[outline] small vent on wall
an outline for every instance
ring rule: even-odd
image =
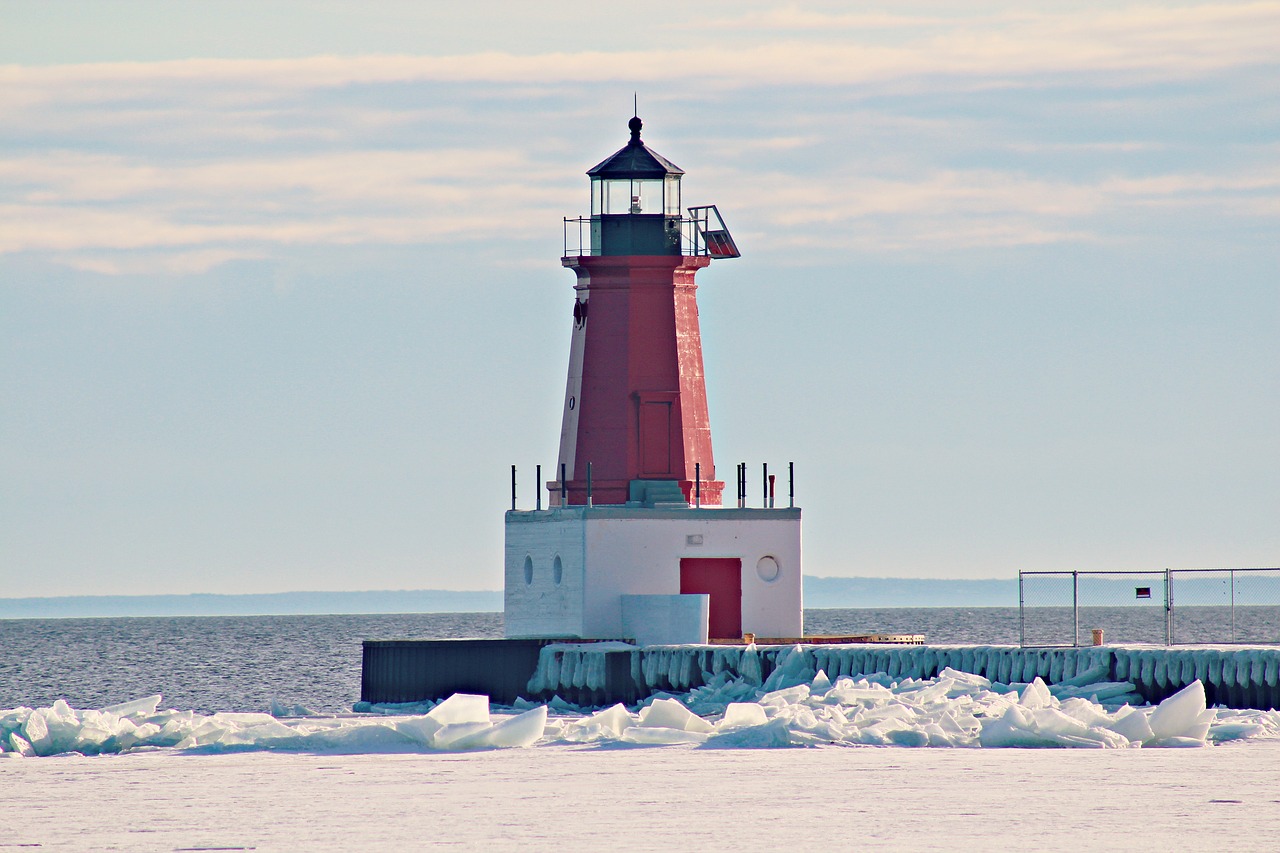
[[[703,546],[703,534],[692,534],[686,536],[686,547]]]

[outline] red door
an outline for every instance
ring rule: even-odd
[[[742,597],[742,560],[737,558],[682,558],[680,562],[680,594],[706,594],[710,595],[709,610],[709,634],[712,639],[737,639],[742,637],[741,601]]]

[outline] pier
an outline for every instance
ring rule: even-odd
[[[1050,684],[1132,683],[1134,695],[1155,704],[1198,678],[1204,685],[1208,704],[1234,708],[1280,709],[1280,646],[1254,646],[1021,648],[1013,646],[823,644],[634,646],[626,643],[541,640],[468,640],[368,641],[364,643],[362,703],[403,703],[442,699],[456,692],[484,693],[503,705],[520,697],[543,700],[556,696],[579,705],[632,704],[660,692],[684,693],[721,674],[763,682],[787,655],[802,654],[808,667],[825,671],[831,679],[882,672],[897,678],[931,678],[947,667],[1008,685],[1029,682],[1038,677]]]

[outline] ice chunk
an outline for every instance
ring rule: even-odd
[[[270,703],[270,714],[274,717],[293,717],[314,716],[314,712],[303,705],[287,705],[272,699]]]
[[[831,688],[832,683],[824,670],[819,669],[810,685],[811,692],[814,694],[820,694],[824,693]]]
[[[427,716],[442,725],[477,723],[489,724],[489,697],[485,695],[455,693],[428,712]]]
[[[706,721],[689,711],[682,703],[674,699],[657,699],[650,705],[641,711],[639,726],[649,728],[669,728],[706,734],[714,731],[714,727]]]
[[[542,737],[546,726],[548,712],[547,707],[543,705],[498,722],[479,736],[476,746],[500,748],[522,748],[531,746]]]
[[[808,686],[816,676],[815,670],[809,666],[808,656],[803,648],[799,645],[795,645],[780,657],[777,667],[766,680],[763,686],[765,690],[772,691],[780,690],[799,685]]]
[[[1147,713],[1129,707],[1128,712],[1119,712],[1114,721],[1109,724],[1110,730],[1124,737],[1131,742],[1144,743],[1153,740],[1155,736],[1150,726]]]
[[[1112,748],[1121,748],[1129,745],[1128,739],[1109,729],[1092,727],[1054,708],[1044,708],[1033,712],[1035,730],[1038,734],[1067,746],[1096,746]]]
[[[759,698],[759,703],[763,705],[780,706],[802,701],[810,696],[810,686],[806,683],[768,692]]]
[[[276,722],[275,718],[268,713],[250,712],[219,712],[213,715],[210,719],[222,725],[246,726],[267,724]]]
[[[8,737],[9,747],[12,753],[24,757],[35,757],[37,753],[30,742],[15,732],[11,732]]]
[[[586,718],[572,722],[565,727],[563,734],[565,740],[582,743],[606,739],[617,739],[628,728],[636,723],[623,704],[616,704]]]
[[[1199,716],[1206,711],[1206,698],[1202,682],[1197,680],[1160,703],[1151,715],[1149,723],[1155,738],[1159,740],[1187,736],[1191,732],[1199,728]]]
[[[975,689],[989,689],[991,686],[991,681],[983,676],[957,670],[950,667],[945,667],[939,674],[939,678],[945,678],[957,683],[955,684]]]
[[[1051,695],[1047,687],[1041,678],[1037,677],[1026,686],[1019,701],[1020,706],[1030,709],[1039,709],[1049,707],[1052,701]]]
[[[794,746],[791,733],[784,719],[776,719],[765,724],[724,731],[708,739],[703,748],[776,748]]]
[[[44,709],[37,709],[30,714],[20,729],[22,737],[33,749],[37,755],[44,755],[52,753],[52,740],[46,720]]]
[[[1110,673],[1110,663],[1102,663],[1083,671],[1071,678],[1062,680],[1055,686],[1076,687],[1081,687],[1095,683],[1107,681]]]
[[[722,732],[738,728],[763,725],[768,722],[764,707],[757,703],[744,703],[736,702],[728,705],[721,721],[717,724],[716,729]]]
[[[1200,714],[1195,725],[1194,725],[1184,732],[1182,736],[1201,740],[1205,740],[1212,725],[1215,721],[1217,716],[1217,711],[1214,709],[1207,709]]]
[[[106,707],[100,710],[105,714],[111,714],[121,718],[144,718],[154,715],[162,698],[161,693],[150,696]]]
[[[229,730],[219,738],[218,743],[223,746],[255,746],[269,748],[280,747],[284,742],[295,740],[299,737],[299,731],[273,719],[268,722],[259,723]]]
[[[924,730],[911,728],[896,729],[886,732],[886,736],[889,742],[899,746],[914,747],[923,747],[929,745],[929,736]]]
[[[402,735],[382,720],[310,732],[287,744],[289,749],[301,749],[344,754],[358,754],[402,752],[412,744]]]
[[[690,743],[696,744],[705,742],[709,734],[680,729],[661,727],[646,727],[642,725],[629,728],[622,734],[621,741],[639,744],[662,745],[668,745]]]
[[[1087,699],[1075,697],[1062,700],[1057,709],[1087,726],[1096,726],[1109,727],[1113,718],[1098,705]]]
[[[486,733],[493,727],[487,720],[483,722],[464,722],[445,724],[433,735],[431,746],[437,749],[460,749],[467,748],[466,743],[475,740],[474,736],[482,733]]]
[[[983,720],[979,743],[986,747],[1123,747],[1129,743],[1119,735],[1103,729],[1091,729],[1054,708],[1040,708],[1033,710],[1020,704],[1012,704],[999,719]]]
[[[1208,746],[1205,740],[1192,737],[1169,737],[1155,741],[1150,745],[1165,748],[1195,748]]]
[[[1256,722],[1239,721],[1214,724],[1208,733],[1211,740],[1216,742],[1263,737],[1268,734],[1266,727]]]
[[[152,742],[161,731],[161,727],[153,723],[144,723],[135,727],[131,730],[120,733],[117,737],[116,743],[119,751],[126,751],[138,745],[152,745]]]
[[[434,742],[434,736],[442,727],[441,723],[431,717],[424,715],[412,717],[408,719],[395,721],[393,725],[395,730],[406,737],[425,746],[431,746]]]

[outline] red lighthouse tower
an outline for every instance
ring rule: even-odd
[[[738,253],[714,206],[690,208],[688,219],[682,215],[680,185],[682,170],[641,142],[641,120],[633,116],[627,145],[591,170],[591,217],[566,221],[566,246],[562,264],[577,274],[568,382],[564,404],[558,471],[565,480],[551,483],[553,505],[695,503],[720,506],[724,483],[716,479],[702,358],[694,275],[716,257],[738,257]],[[575,252],[567,239],[576,224],[579,237]]]

